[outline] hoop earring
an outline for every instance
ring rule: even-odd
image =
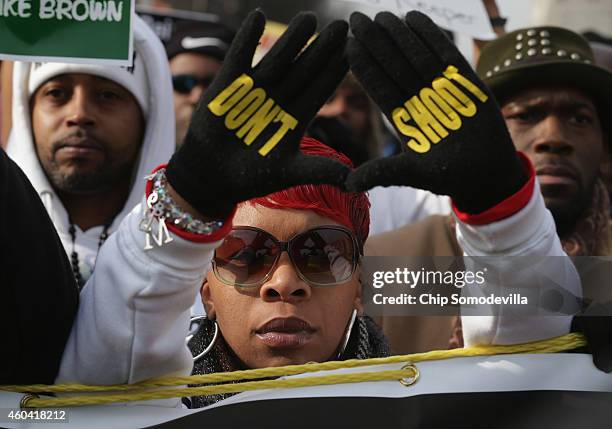
[[[193,357],[193,362],[196,362],[208,354],[213,348],[217,340],[219,332],[219,328],[218,323],[214,319],[214,332],[213,337],[210,343],[202,352],[197,355]],[[197,316],[190,319],[190,325],[197,321],[203,320],[207,320],[207,316]],[[189,342],[197,332],[201,326],[200,324],[198,328],[195,332],[190,330],[190,334],[186,337],[186,344],[190,343]]]
[[[337,358],[340,358],[345,351],[346,348],[348,344],[351,334],[357,315],[357,310],[355,309],[354,308],[351,317],[344,335],[344,337],[341,348],[340,348],[338,353]]]

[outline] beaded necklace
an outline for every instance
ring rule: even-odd
[[[72,245],[72,251],[70,257],[73,273],[78,286],[80,292],[85,283],[81,274],[79,266],[79,256],[75,249],[76,233],[76,227],[69,216],[69,233],[71,237]],[[102,245],[108,237],[108,231],[113,220],[105,224],[102,233],[100,234],[97,248],[96,257]]]

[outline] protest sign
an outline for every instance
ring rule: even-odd
[[[132,21],[135,0],[0,0],[0,58],[29,61],[47,61],[107,64],[130,66],[132,58]]]
[[[160,39],[165,46],[170,41],[177,28],[183,24],[192,23],[199,23],[205,26],[210,23],[220,23],[220,17],[214,14],[182,10],[166,9],[160,9],[155,7],[143,5],[136,5],[136,14],[144,20]]]
[[[469,35],[480,40],[488,40],[496,37],[491,27],[490,21],[482,0],[359,0],[340,0],[346,2],[357,3],[366,6],[374,12],[388,10],[402,16],[412,10],[417,10],[428,15],[439,26],[452,31]]]

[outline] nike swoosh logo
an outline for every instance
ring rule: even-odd
[[[202,38],[185,37],[181,42],[182,47],[185,49],[193,49],[206,46],[210,46],[217,47],[221,49],[227,49],[228,45],[220,39],[211,37],[200,37]]]

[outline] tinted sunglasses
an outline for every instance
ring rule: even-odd
[[[304,281],[315,286],[327,286],[336,285],[348,281],[355,271],[359,258],[359,246],[356,238],[350,230],[337,226],[321,226],[299,233],[286,242],[280,241],[268,232],[255,227],[235,226],[215,252],[212,264],[214,275],[221,282],[228,285],[247,288],[260,286],[271,277],[282,252],[286,251],[299,277]]]
[[[211,84],[214,78],[210,76],[201,78],[193,75],[182,74],[184,75],[178,75],[172,76],[172,81],[174,90],[179,93],[184,94],[189,94],[196,86],[200,85],[206,88]]]

